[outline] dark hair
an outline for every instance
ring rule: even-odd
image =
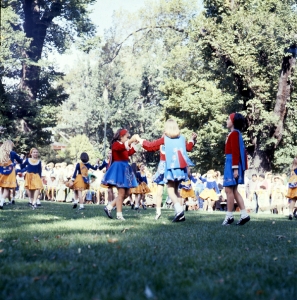
[[[132,169],[135,176],[136,176],[136,175],[138,168],[136,163],[132,163],[131,166]]]
[[[112,142],[111,140],[110,146],[112,146],[114,142],[121,140],[120,139],[120,131],[124,129],[122,128],[118,129],[117,131],[113,137]]]
[[[262,174],[261,174],[258,176],[265,179],[265,176]]]
[[[257,177],[257,174],[252,174],[252,177]]]
[[[87,163],[89,161],[89,157],[87,153],[85,152],[81,153],[81,154],[80,158],[83,163]]]
[[[240,131],[241,131],[245,130],[246,126],[246,121],[245,117],[241,114],[239,113],[235,113],[235,115],[233,121],[234,129],[236,129]]]

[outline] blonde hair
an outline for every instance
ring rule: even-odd
[[[9,162],[10,160],[10,153],[12,150],[14,146],[13,142],[11,140],[8,140],[4,141],[0,148],[0,164],[4,164]]]
[[[178,125],[176,121],[172,119],[168,119],[165,123],[164,127],[164,131],[165,135],[169,137],[170,138],[175,138],[179,136],[180,135],[180,131]]]
[[[35,150],[39,151],[38,150],[38,149],[33,147],[33,149],[32,147],[29,153],[29,154],[32,159],[32,152]]]

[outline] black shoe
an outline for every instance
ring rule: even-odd
[[[294,218],[296,218],[297,220],[297,214],[294,214]]]
[[[12,200],[11,204],[14,205],[15,205],[15,200]]]
[[[73,209],[77,208],[77,203],[74,203],[73,205]]]
[[[147,209],[146,205],[143,205],[143,209],[146,210]]]
[[[31,207],[32,205],[32,203],[28,202],[28,206]]]
[[[79,210],[84,210],[86,208],[84,207],[79,207],[78,211]]]
[[[35,205],[33,205],[31,206],[33,210],[37,209],[37,206]]]
[[[234,222],[234,218],[232,217],[230,218],[229,216],[227,219],[226,217],[222,224],[224,226],[232,224]]]
[[[134,208],[134,204],[132,204],[131,207],[132,211]]]
[[[43,205],[39,204],[36,204],[37,207],[41,207]]]
[[[172,222],[181,222],[185,221],[184,211],[181,212],[175,215],[174,220],[173,218]]]
[[[139,207],[134,207],[134,210],[138,211],[139,209]]]
[[[290,220],[293,220],[292,214],[291,216],[290,214],[288,219]]]
[[[240,218],[240,220],[235,224],[238,225],[244,225],[246,223],[250,221],[250,216],[248,216],[244,218]]]
[[[0,210],[1,208],[3,211],[3,206],[0,206]]]
[[[104,210],[104,211],[108,217],[108,218],[113,219],[112,214],[111,216],[111,211],[109,210],[108,209],[105,205]]]

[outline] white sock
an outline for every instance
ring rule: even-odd
[[[233,218],[233,212],[228,212],[227,210],[226,214],[226,218]]]
[[[139,208],[139,204],[137,205],[135,205],[134,208]]]
[[[177,214],[182,212],[183,210],[183,208],[179,202],[178,202],[174,204],[174,207]]]
[[[117,217],[123,217],[123,216],[122,212],[117,212]]]
[[[74,204],[78,204],[78,199],[74,199]]]
[[[0,206],[3,206],[4,203],[4,199],[2,198],[0,198]]]
[[[156,209],[156,213],[159,214],[161,214],[161,207],[157,207]]]
[[[29,201],[32,205],[32,200],[33,199],[29,198]]]
[[[38,200],[37,198],[37,204],[40,204],[41,203],[39,198]]]
[[[84,208],[84,204],[80,204],[80,208]]]
[[[113,208],[113,207],[110,203],[106,206],[108,210],[112,210]]]
[[[245,210],[247,209],[243,209],[242,211],[241,209],[241,216],[242,218],[246,218],[248,215],[247,211]]]

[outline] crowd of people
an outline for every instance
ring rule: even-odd
[[[111,148],[106,158],[101,163],[98,159],[95,165],[90,165],[88,153],[83,152],[80,157],[81,161],[75,165],[63,163],[56,164],[41,162],[37,148],[32,148],[28,158],[18,156],[13,150],[14,144],[10,141],[4,141],[0,148],[0,210],[6,202],[13,205],[16,197],[22,199],[28,197],[30,206],[34,209],[41,205],[41,200],[71,202],[74,209],[85,210],[85,203],[96,203],[105,204],[104,211],[109,218],[113,218],[112,211],[116,209],[117,220],[125,220],[122,213],[122,205],[130,205],[132,209],[137,210],[151,206],[156,207],[156,220],[160,219],[164,187],[167,187],[168,197],[165,204],[173,207],[175,211],[173,222],[180,222],[185,221],[185,210],[202,210],[212,213],[217,210],[226,212],[226,216],[222,225],[229,225],[234,222],[233,213],[234,209],[240,211],[241,217],[236,225],[243,225],[250,220],[249,213],[264,213],[289,214],[289,219],[297,218],[296,211],[297,187],[297,158],[294,159],[291,170],[291,176],[273,174],[269,172],[265,174],[256,174],[249,169],[250,179],[247,175],[247,158],[241,133],[243,118],[240,114],[233,113],[228,117],[227,126],[230,130],[225,147],[226,162],[223,176],[219,171],[210,170],[205,174],[191,173],[191,169],[194,165],[187,155],[187,151],[192,151],[198,137],[194,132],[189,140],[181,135],[177,123],[171,119],[166,122],[164,128],[164,134],[160,139],[153,141],[142,140],[137,134],[130,137],[129,132],[125,129],[118,130],[111,143]],[[129,159],[136,151],[135,144],[139,144],[147,151],[160,151],[160,162],[154,176],[149,172],[143,163],[129,165]]]

